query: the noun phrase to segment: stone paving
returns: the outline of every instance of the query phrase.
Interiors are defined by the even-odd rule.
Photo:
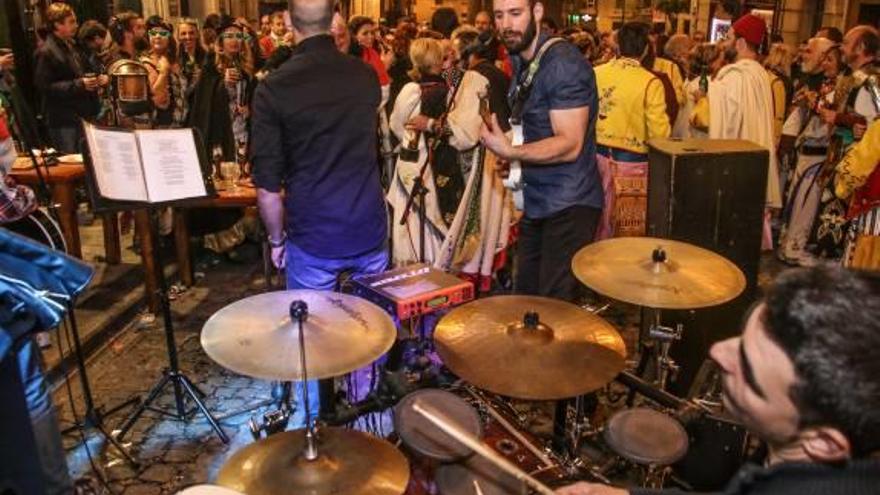
[[[130,495],[173,493],[184,487],[212,479],[226,457],[253,440],[246,423],[250,413],[223,420],[222,426],[231,439],[229,446],[222,443],[201,414],[196,414],[190,422],[184,423],[147,411],[124,439],[130,451],[141,463],[140,469],[133,469],[122,461],[112,448],[105,448],[100,437],[91,430],[87,445],[97,464],[111,466],[103,470],[114,493]],[[218,418],[268,398],[268,383],[230,373],[213,363],[200,348],[199,336],[202,325],[214,312],[231,302],[265,290],[259,266],[221,265],[207,276],[205,282],[188,290],[173,303],[174,326],[181,368],[207,395],[206,404]],[[159,379],[168,362],[161,318],[149,326],[135,321],[88,364],[89,377],[97,405],[106,407],[121,403],[133,396],[144,396]],[[79,435],[65,437],[70,470],[76,478],[88,474],[92,469]],[[72,418],[67,387],[61,386],[55,392],[55,403],[60,408],[63,426],[69,425]],[[116,428],[132,409],[126,409],[106,419],[108,428]],[[161,408],[171,410],[174,395],[169,386],[157,404]],[[78,377],[71,379],[78,415],[82,414]]]

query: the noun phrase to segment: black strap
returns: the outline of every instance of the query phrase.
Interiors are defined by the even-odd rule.
[[[520,123],[524,104],[528,100],[535,77],[538,72],[542,58],[551,47],[563,39],[556,37],[547,39],[539,49],[536,55],[527,68],[525,79],[518,83],[514,96],[510,119],[512,123]]]

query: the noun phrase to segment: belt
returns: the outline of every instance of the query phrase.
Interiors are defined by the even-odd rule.
[[[617,161],[626,162],[644,162],[648,160],[647,154],[634,152],[606,146],[602,145],[597,145],[597,153]]]
[[[802,145],[799,150],[800,153],[804,155],[827,155],[828,147],[814,146]]]

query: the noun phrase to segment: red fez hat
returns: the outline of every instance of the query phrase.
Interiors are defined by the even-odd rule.
[[[757,46],[761,45],[766,35],[767,30],[765,21],[761,18],[752,14],[746,14],[739,18],[732,26],[734,33],[743,38],[753,45]]]

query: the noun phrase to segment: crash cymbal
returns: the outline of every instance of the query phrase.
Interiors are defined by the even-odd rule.
[[[572,260],[572,269],[577,278],[588,287],[610,298],[646,307],[665,309],[692,309],[712,306],[724,303],[738,296],[745,288],[745,276],[735,264],[714,252],[687,243],[670,240],[646,237],[622,237],[592,243],[579,251]]]
[[[319,457],[312,462],[301,456],[306,443],[305,429],[278,433],[245,447],[234,454],[221,468],[216,481],[219,485],[243,492],[249,495],[329,495],[333,494],[362,495],[401,495],[406,488],[409,477],[409,465],[404,455],[387,442],[362,432],[339,428],[326,428],[318,431],[317,449]]]
[[[542,297],[524,296],[495,296],[474,301],[454,309],[442,318],[435,329],[434,338],[437,349],[447,367],[463,379],[479,387],[499,394],[523,399],[544,400],[568,398],[593,391],[610,382],[624,367],[625,345],[619,333],[606,321],[570,303]]]
[[[291,290],[266,293],[246,298],[226,306],[213,315],[204,325],[201,337],[202,346],[211,358],[225,368],[247,376],[273,380],[302,380],[297,326],[292,322],[289,309],[292,301],[303,300],[308,306],[308,315],[304,324],[308,378],[320,379],[342,375],[369,364],[388,351],[396,338],[396,328],[390,317],[376,305],[355,296],[326,291],[304,290]]]

